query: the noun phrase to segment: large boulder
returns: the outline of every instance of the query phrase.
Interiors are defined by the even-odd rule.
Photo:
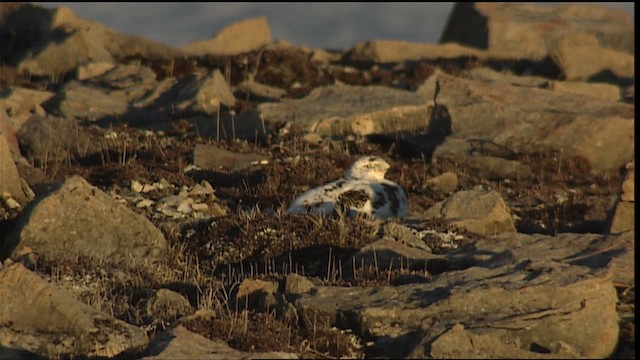
[[[56,288],[36,274],[28,270],[20,262],[0,267],[0,297],[2,301],[0,308],[0,321],[3,325],[0,329],[0,357],[22,354],[27,358],[38,356],[45,358],[113,358],[126,353],[141,351],[148,344],[148,339],[143,329],[133,326],[95,309],[75,299],[70,295]]]
[[[17,133],[17,137],[19,141],[23,154],[28,160],[37,164],[46,164],[53,161],[62,162],[68,157],[72,159],[81,158],[100,150],[104,139],[94,133],[89,131],[84,127],[79,125],[76,121],[47,115],[43,116],[34,113],[30,118],[20,129]]]
[[[351,50],[350,57],[352,61],[360,61],[380,63],[394,63],[408,61],[415,61],[423,59],[435,60],[440,59],[452,59],[465,57],[486,58],[486,52],[476,49],[463,46],[456,44],[426,44],[403,41],[387,40],[373,40],[358,44]]]
[[[350,134],[363,135],[392,132],[407,129],[415,130],[423,128],[427,125],[429,114],[429,109],[423,96],[406,91],[380,86],[358,86],[337,85],[316,88],[307,97],[300,99],[284,99],[278,103],[262,103],[258,109],[264,122],[271,126],[282,121],[290,121],[294,125],[307,131],[329,136]]]
[[[586,159],[594,172],[619,169],[634,157],[634,106],[618,102],[604,101],[589,97],[535,88],[467,80],[439,73],[436,77],[440,87],[437,106],[447,108],[452,133],[440,147],[447,148],[446,152],[435,149],[434,158],[447,157],[467,157],[474,144],[491,144],[501,148],[512,154],[553,152],[563,157],[580,157]],[[434,97],[431,77],[417,92],[427,98]],[[448,143],[457,141],[467,143],[467,148],[460,146],[458,154]]]
[[[450,221],[455,225],[475,233],[492,235],[497,233],[508,232],[516,232],[514,222],[509,209],[499,194],[495,190],[473,189],[471,190],[459,191],[443,201],[437,203],[426,211],[424,215],[428,218],[444,218]]]
[[[541,62],[548,58],[552,60],[567,80],[584,80],[588,79],[612,81],[616,78],[628,81],[634,78],[634,27],[630,17],[624,11],[611,9],[595,5],[579,5],[545,6],[518,4],[480,3],[458,3],[453,9],[440,40],[441,43],[452,42],[485,50],[494,58],[520,61],[525,60]]]
[[[15,230],[9,234],[7,243],[4,244],[2,258],[9,256],[14,249],[18,250],[27,246],[37,253],[49,258],[72,259],[81,256],[121,263],[128,261],[153,261],[163,255],[167,246],[164,236],[147,218],[134,212],[97,188],[88,184],[81,176],[72,176],[62,184],[54,187],[30,204],[20,218]]]

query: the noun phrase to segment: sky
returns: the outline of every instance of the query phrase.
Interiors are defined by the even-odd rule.
[[[36,4],[51,8],[61,5],[69,7],[81,18],[100,22],[122,33],[138,35],[180,48],[192,41],[210,38],[223,28],[235,22],[262,15],[266,16],[274,39],[288,41],[294,44],[335,50],[349,48],[360,42],[376,39],[388,39],[432,43],[437,42],[454,2],[426,3],[278,3],[201,3],[109,3],[53,2]],[[634,3],[618,3],[599,3],[605,6],[626,11],[634,23]]]

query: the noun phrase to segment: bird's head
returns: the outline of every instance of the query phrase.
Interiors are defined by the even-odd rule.
[[[351,167],[346,174],[346,178],[361,179],[367,179],[382,180],[390,166],[384,159],[376,156],[367,156],[359,158]]]

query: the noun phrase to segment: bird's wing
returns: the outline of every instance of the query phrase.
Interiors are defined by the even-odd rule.
[[[343,187],[346,180],[344,179],[338,179],[326,184],[309,190],[297,197],[286,212],[291,213],[309,212],[316,213],[324,212],[325,214],[329,214],[334,210],[336,200],[340,193],[344,191]]]
[[[372,203],[373,211],[377,217],[381,218],[394,217],[398,217],[402,218],[406,215],[408,206],[406,196],[402,188],[395,183],[385,179],[372,185],[374,196]]]
[[[339,194],[336,203],[336,207],[343,211],[364,209],[366,203],[371,200],[370,195],[362,186],[357,186],[350,190],[347,190]]]

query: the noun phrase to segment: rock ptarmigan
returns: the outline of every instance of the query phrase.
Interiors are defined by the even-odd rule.
[[[301,213],[307,212],[318,215],[330,215],[335,214],[339,211],[345,212],[351,216],[359,214],[381,219],[394,217],[403,218],[407,211],[407,200],[403,189],[397,184],[384,178],[386,172],[390,166],[384,159],[376,156],[366,156],[360,158],[353,164],[344,177],[307,191],[295,199],[287,211],[288,214]]]

